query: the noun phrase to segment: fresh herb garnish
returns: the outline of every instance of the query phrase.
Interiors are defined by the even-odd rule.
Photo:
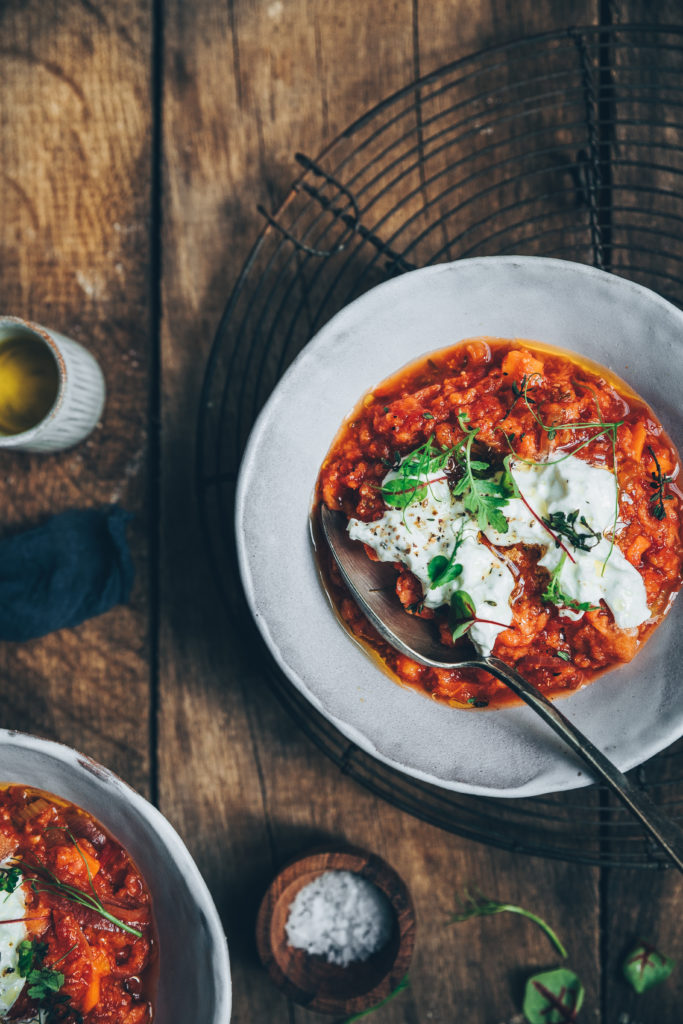
[[[44,960],[48,950],[48,945],[38,940],[24,940],[17,946],[18,958],[18,972],[20,976],[27,979],[27,995],[38,1004],[41,1011],[41,1020],[48,1024],[54,1024],[67,1018],[82,1022],[82,1015],[70,1005],[71,1001],[69,995],[59,993],[65,981],[65,974],[54,969],[78,946],[73,946],[49,967],[44,966]]]
[[[407,455],[396,468],[396,476],[384,482],[381,488],[381,494],[384,501],[388,506],[404,509],[414,502],[422,501],[428,494],[429,482],[424,479],[428,475],[444,468],[455,449],[436,450],[432,435],[425,443]]]
[[[627,956],[623,963],[622,968],[624,976],[637,993],[641,993],[665,980],[669,977],[675,966],[675,961],[656,950],[653,946],[641,941]]]
[[[562,957],[567,957],[567,952],[554,930],[542,919],[533,913],[519,906],[486,898],[479,893],[472,895],[469,891],[465,890],[459,902],[462,908],[459,912],[451,916],[448,923],[462,922],[477,917],[492,915],[503,912],[507,912],[520,915],[532,921],[539,926]]]
[[[529,978],[526,985],[523,1007],[523,1012],[529,1024],[575,1024],[578,1013],[583,1003],[585,992],[583,985],[575,973],[565,968],[559,968],[540,973]]]
[[[569,662],[571,657],[568,652],[559,650],[554,650],[554,655],[564,661]]]
[[[58,828],[66,834],[80,855],[86,868],[91,892],[86,891],[62,881],[44,863],[20,860],[17,865],[25,874],[37,876],[28,879],[31,889],[36,893],[44,892],[61,895],[72,902],[92,910],[119,928],[141,939],[142,932],[121,920],[105,908],[95,889],[90,868],[78,845],[76,840],[68,828]],[[43,882],[42,888],[38,882]]]
[[[498,626],[502,629],[508,629],[510,625],[498,621],[481,618],[477,616],[474,601],[466,591],[460,589],[451,596],[448,620],[448,626],[454,642],[463,637],[476,622]]]
[[[0,868],[0,892],[5,892],[12,895],[20,883],[22,878],[21,871],[16,865],[9,867],[4,867]]]
[[[465,591],[456,591],[451,597],[448,621],[448,626],[454,642],[464,636],[475,622],[476,609],[471,597]]]
[[[659,462],[652,447],[648,446],[648,449],[655,463],[656,471],[651,473],[652,481],[651,479],[650,486],[655,492],[649,500],[649,503],[652,507],[650,511],[654,517],[661,521],[666,517],[666,510],[664,505],[664,501],[673,499],[672,495],[664,493],[664,488],[669,484],[673,482],[673,478],[670,476],[663,475]]]
[[[588,551],[600,542],[601,534],[593,530],[589,525],[585,517],[577,509],[567,514],[561,511],[552,513],[547,517],[543,517],[543,522],[558,535],[565,536],[577,549]],[[576,527],[577,520],[589,532],[579,533]],[[557,547],[561,546],[559,540],[556,540]]]
[[[455,456],[463,467],[463,475],[453,489],[454,496],[461,495],[465,509],[476,519],[480,530],[484,530],[489,526],[501,533],[508,532],[508,524],[501,510],[508,502],[510,495],[510,483],[511,475],[508,470],[504,485],[491,477],[491,468],[488,462],[473,459],[471,454],[473,442],[479,432],[479,428],[467,428],[468,417],[466,413],[460,413],[458,417],[461,428],[466,434],[465,442],[456,448]]]
[[[580,602],[573,598],[561,589],[560,576],[567,556],[564,552],[559,562],[555,569],[550,573],[550,580],[546,589],[542,595],[542,600],[547,603],[551,603],[559,607],[564,607],[577,612],[583,612],[591,610],[599,610],[598,606],[593,605],[589,602]]]
[[[463,572],[463,566],[455,561],[455,557],[462,542],[464,524],[462,524],[455,538],[455,544],[449,557],[438,555],[431,559],[427,567],[430,580],[430,590],[444,585],[456,579]]]
[[[487,707],[489,703],[487,699],[483,698],[475,697],[471,697],[467,699],[467,704],[477,708]]]
[[[574,448],[557,459],[544,461],[543,465],[552,465],[560,463],[601,437],[608,436],[611,441],[613,468],[616,486],[615,507],[609,549],[603,564],[603,574],[613,550],[618,519],[619,499],[620,491],[616,445],[617,445],[617,429],[624,424],[624,420],[614,421],[607,421],[603,419],[597,394],[592,386],[584,382],[573,380],[574,385],[592,392],[598,416],[597,421],[545,424],[532,405],[538,404],[528,397],[529,380],[525,377],[522,381],[522,397],[529,411],[536,422],[547,435],[549,440],[553,441],[559,431],[570,430],[570,431],[596,428],[596,433],[577,444]],[[538,465],[534,461],[515,455],[516,459],[529,465]],[[515,454],[510,437],[502,430],[511,452]]]
[[[378,1003],[367,1009],[358,1012],[349,1017],[343,1019],[339,1024],[352,1024],[383,1006],[410,986],[410,981],[409,976],[407,973],[392,992]]]

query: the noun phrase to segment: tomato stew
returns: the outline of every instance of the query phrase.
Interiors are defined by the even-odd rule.
[[[153,1020],[152,1000],[157,956],[150,895],[137,868],[120,844],[88,813],[46,792],[19,785],[10,785],[0,789],[0,883],[8,893],[17,880],[23,892],[25,937],[18,945],[19,960],[16,969],[27,981],[6,1020],[38,1019],[37,1010],[43,1010],[42,1020],[89,1024],[142,1024]],[[0,893],[0,926],[5,923]]]
[[[592,466],[606,468],[617,477],[618,523],[610,538],[643,579],[650,617],[636,628],[619,629],[604,600],[572,619],[548,599],[549,572],[538,565],[543,549],[524,543],[505,547],[505,560],[512,562],[517,581],[510,600],[512,622],[496,636],[493,654],[517,669],[549,695],[572,692],[612,665],[629,661],[664,616],[680,586],[683,551],[681,536],[682,496],[677,486],[679,457],[653,412],[623,383],[606,370],[563,351],[524,341],[473,339],[415,362],[367,394],[341,429],[321,468],[316,496],[330,508],[370,524],[387,512],[382,487],[386,473],[431,438],[436,451],[450,450],[476,429],[476,456],[502,468],[505,456],[537,466],[568,453]],[[378,636],[347,593],[329,553],[321,547],[321,572],[342,620],[384,663],[398,679],[441,701],[464,707],[498,706],[514,700],[504,686],[483,670],[449,670],[424,667],[395,651]],[[434,619],[444,644],[454,644],[447,608],[425,609],[422,584],[406,567],[396,562],[396,591],[407,612]],[[454,642],[468,645],[466,635]],[[369,558],[378,556],[367,546]]]

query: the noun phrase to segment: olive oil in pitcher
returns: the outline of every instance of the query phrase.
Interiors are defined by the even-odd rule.
[[[56,400],[59,389],[59,373],[56,360],[48,345],[35,335],[19,330],[0,337],[0,435],[15,435],[28,430],[37,425],[48,413]]]

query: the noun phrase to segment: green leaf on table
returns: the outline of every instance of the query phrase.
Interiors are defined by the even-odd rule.
[[[449,923],[458,923],[477,917],[488,916],[503,912],[520,915],[537,924],[544,932],[552,944],[562,957],[567,957],[567,952],[556,933],[542,918],[530,911],[517,905],[490,899],[477,892],[473,894],[466,889],[459,901],[461,909],[449,919]]]
[[[576,974],[565,968],[558,968],[553,970],[536,974],[529,978],[526,984],[523,1006],[523,1013],[529,1024],[574,1024],[584,999],[585,993],[584,987]]]
[[[637,993],[641,993],[667,979],[675,968],[675,961],[662,954],[654,947],[642,941],[626,956],[622,966],[624,977]]]

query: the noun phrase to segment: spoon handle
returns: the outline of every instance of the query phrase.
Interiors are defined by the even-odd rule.
[[[512,668],[496,658],[485,658],[479,663],[509,687],[539,715],[592,770],[594,774],[610,788],[638,819],[650,835],[666,853],[679,870],[683,872],[683,830],[673,821],[667,818],[645,793],[633,785],[629,779],[534,686]]]

